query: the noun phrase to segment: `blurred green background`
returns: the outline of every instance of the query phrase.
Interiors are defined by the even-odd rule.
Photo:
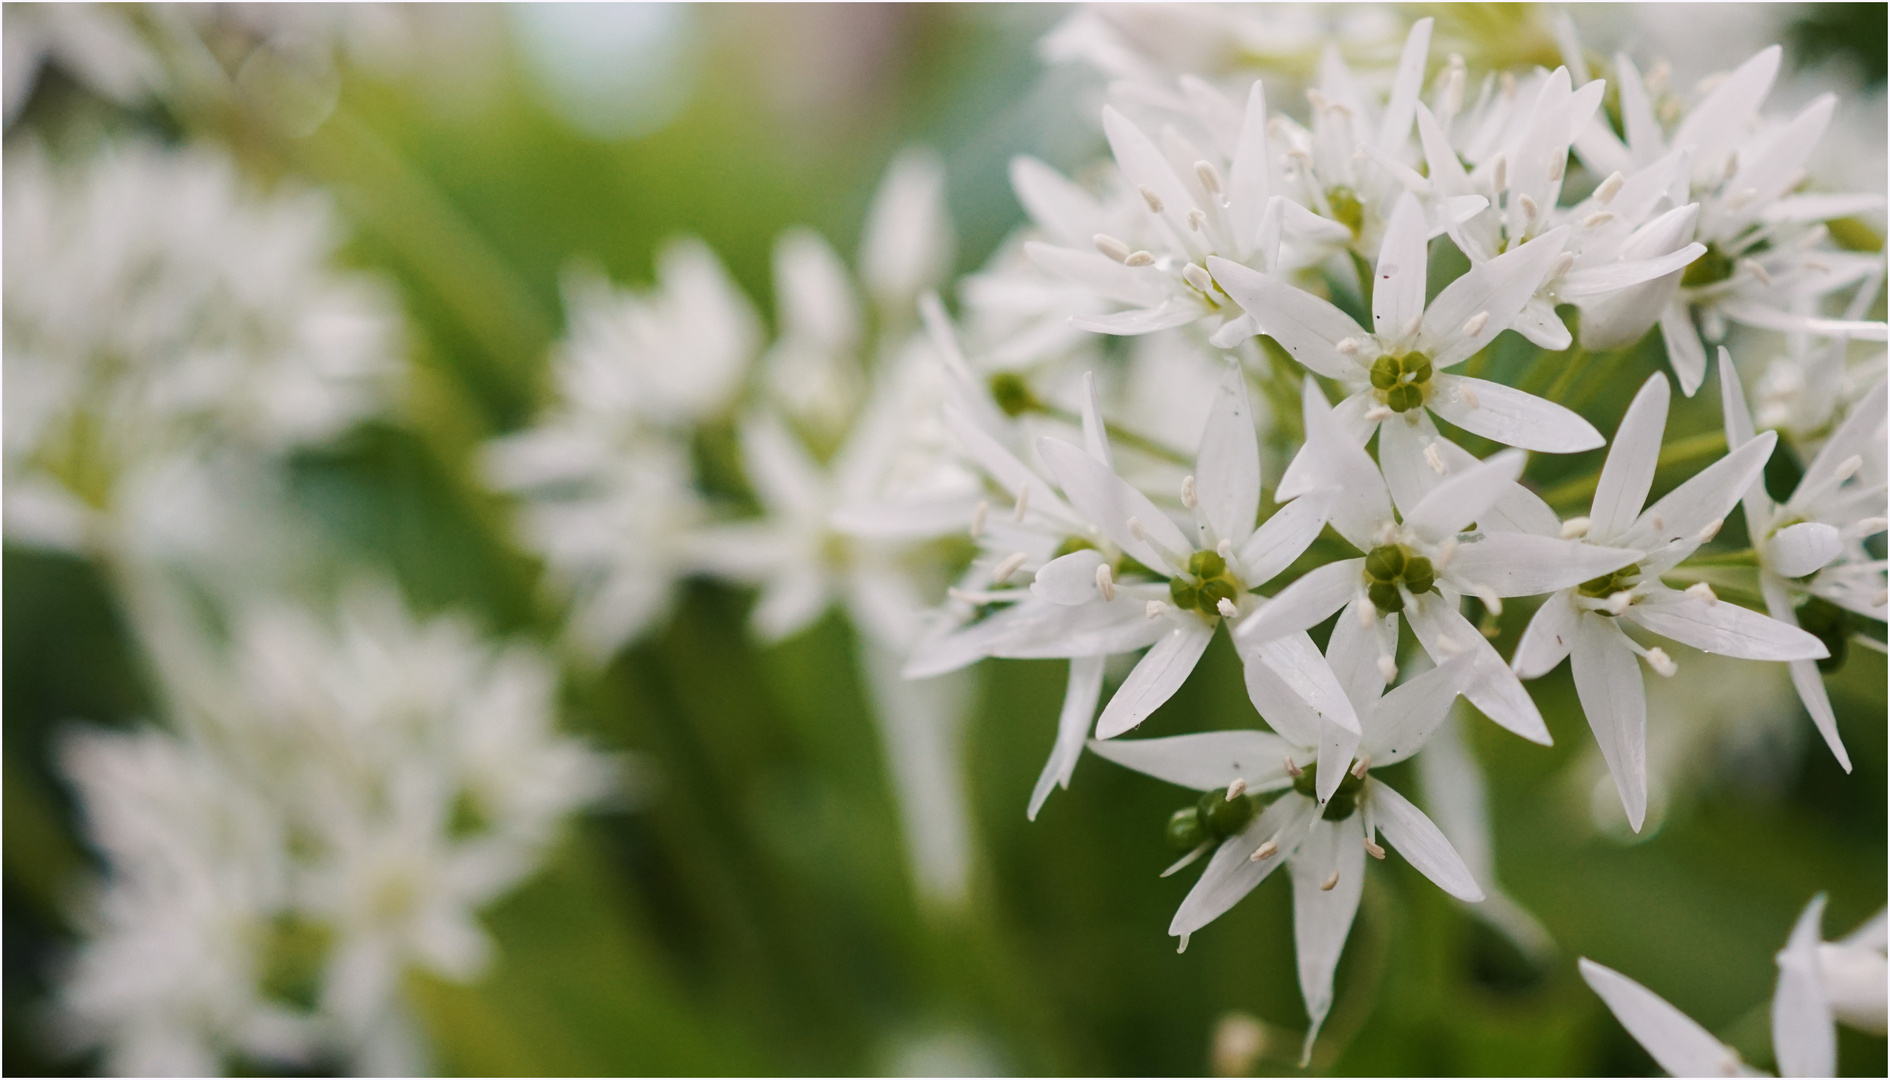
[[[1065,675],[1062,663],[987,662],[967,749],[980,858],[972,903],[958,913],[924,911],[913,895],[875,727],[858,692],[849,629],[837,615],[777,649],[758,649],[745,634],[746,594],[692,583],[668,626],[594,677],[567,679],[567,726],[642,756],[648,784],[640,806],[583,821],[542,876],[487,913],[501,961],[481,985],[411,984],[441,1072],[477,1074],[955,1072],[1194,1074],[1209,1071],[1213,1029],[1230,1012],[1252,1014],[1280,1036],[1254,1069],[1290,1073],[1304,1019],[1294,974],[1289,889],[1271,881],[1176,956],[1165,929],[1194,872],[1163,880],[1162,823],[1187,795],[1092,759],[1031,824],[1023,805],[1050,742]],[[294,464],[293,493],[341,566],[384,566],[422,609],[469,608],[496,632],[555,637],[558,613],[538,599],[536,566],[508,543],[505,507],[471,482],[470,454],[480,440],[523,424],[542,399],[545,351],[560,331],[559,272],[575,258],[595,262],[621,283],[647,283],[655,246],[677,232],[702,236],[767,313],[771,243],[785,226],[808,223],[851,252],[872,190],[895,150],[918,142],[939,148],[948,168],[961,271],[975,268],[1021,219],[1003,170],[1018,151],[1074,168],[1100,151],[1078,72],[1044,68],[1033,47],[1059,9],[787,5],[664,9],[655,105],[602,117],[572,109],[553,78],[583,19],[500,7],[455,13],[470,27],[398,71],[348,67],[337,112],[313,136],[289,139],[237,118],[173,107],[125,117],[50,71],[18,124],[78,141],[138,128],[227,141],[258,176],[299,174],[331,187],[355,233],[346,258],[396,281],[411,321],[415,373],[409,424],[376,424]],[[1557,745],[1539,749],[1477,720],[1467,731],[1489,777],[1501,881],[1555,936],[1560,954],[1540,970],[1396,858],[1371,873],[1316,1069],[1348,1075],[1650,1073],[1653,1065],[1574,975],[1578,954],[1621,968],[1766,1065],[1774,953],[1809,896],[1828,890],[1827,936],[1837,937],[1885,902],[1885,657],[1859,648],[1831,688],[1856,771],[1845,776],[1799,722],[1772,775],[1753,780],[1700,749],[1706,781],[1641,842],[1627,845],[1596,829],[1571,765],[1591,744],[1564,668],[1535,685]],[[8,547],[4,563],[5,1072],[86,1071],[94,1062],[57,1056],[43,1036],[48,969],[71,938],[74,889],[91,862],[48,750],[68,720],[128,726],[148,717],[150,700],[106,588],[88,565]],[[1801,64],[1852,63],[1882,93],[1885,5],[1805,5],[1789,47]],[[1195,678],[1145,726],[1150,735],[1252,724],[1232,650],[1219,639]],[[1662,363],[1657,344],[1633,358],[1616,394],[1588,411],[1609,432],[1633,387]],[[1886,1043],[1843,1031],[1839,1059],[1846,1074],[1883,1075]],[[1675,413],[1675,435],[1717,426],[1717,394],[1711,386]]]

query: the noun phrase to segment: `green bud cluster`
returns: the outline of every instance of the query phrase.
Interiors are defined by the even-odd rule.
[[[1170,817],[1165,831],[1170,846],[1180,851],[1191,850],[1204,842],[1224,840],[1245,828],[1256,812],[1256,801],[1253,796],[1242,795],[1227,800],[1227,788],[1206,792],[1194,805],[1178,809]]]
[[[1422,406],[1428,393],[1433,366],[1429,357],[1425,353],[1411,352],[1395,357],[1386,354],[1374,361],[1370,369],[1370,381],[1384,403],[1395,412],[1404,413]]]
[[[1349,187],[1341,185],[1328,189],[1325,194],[1334,220],[1348,228],[1356,238],[1362,230],[1364,211],[1364,204],[1355,191]]]
[[[1435,572],[1431,561],[1423,556],[1413,555],[1400,545],[1385,545],[1373,549],[1366,555],[1365,566],[1368,598],[1382,614],[1391,614],[1403,610],[1404,600],[1398,586],[1400,582],[1414,595],[1426,593],[1435,586]]]
[[[1348,818],[1357,810],[1358,800],[1363,788],[1364,780],[1348,770],[1322,812],[1322,819],[1330,821],[1339,821]],[[1316,799],[1317,764],[1305,766],[1293,782],[1294,790],[1305,797]]]
[[[1171,598],[1178,608],[1196,610],[1207,617],[1219,617],[1218,603],[1224,599],[1232,601],[1238,597],[1241,585],[1228,574],[1225,559],[1215,551],[1203,550],[1194,552],[1188,563],[1188,570],[1194,581],[1185,576],[1170,579]]]
[[[1829,656],[1815,661],[1820,671],[1829,674],[1840,670],[1847,660],[1850,639],[1854,629],[1855,615],[1821,597],[1812,596],[1797,608],[1797,619],[1801,628],[1819,639],[1826,646]]]

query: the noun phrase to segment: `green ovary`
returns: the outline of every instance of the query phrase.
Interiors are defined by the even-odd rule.
[[[1368,597],[1381,614],[1391,614],[1402,610],[1404,606],[1403,594],[1398,587],[1400,583],[1415,596],[1430,591],[1435,585],[1435,569],[1428,558],[1413,554],[1400,545],[1386,545],[1372,549],[1365,558],[1365,571]]]
[[[1173,577],[1170,582],[1171,598],[1177,607],[1187,610],[1195,610],[1207,617],[1218,617],[1220,600],[1236,601],[1242,586],[1228,574],[1225,561],[1217,552],[1204,550],[1193,553],[1188,562],[1189,576]]]
[[[1348,818],[1356,811],[1359,797],[1363,787],[1363,779],[1348,771],[1322,812],[1323,820],[1338,821]],[[1306,766],[1293,781],[1294,790],[1305,797],[1316,799],[1317,764]]]
[[[1256,807],[1254,796],[1238,795],[1229,801],[1226,787],[1203,794],[1195,805],[1176,810],[1168,820],[1165,831],[1169,844],[1177,850],[1190,850],[1204,842],[1224,840],[1245,828],[1255,815]]]
[[[1417,351],[1397,356],[1383,355],[1373,362],[1370,369],[1370,381],[1380,401],[1395,412],[1404,413],[1421,407],[1428,397],[1433,369],[1430,357]]]

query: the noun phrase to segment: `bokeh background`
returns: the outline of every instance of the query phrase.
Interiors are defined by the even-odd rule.
[[[879,742],[839,614],[777,647],[760,648],[744,628],[752,593],[695,581],[666,625],[595,674],[566,676],[563,724],[635,760],[636,797],[575,824],[543,874],[486,912],[499,962],[477,985],[410,975],[408,985],[439,1072],[476,1074],[967,1073],[1197,1074],[1230,1067],[1290,1073],[1301,1025],[1286,884],[1268,883],[1178,956],[1164,930],[1188,876],[1163,880],[1162,822],[1182,800],[1162,785],[1090,759],[1034,824],[1022,812],[1052,730],[1065,675],[1060,662],[986,661],[967,742],[977,853],[972,899],[958,910],[931,909],[914,894]],[[554,640],[560,613],[538,591],[541,568],[511,542],[506,505],[476,484],[472,461],[480,441],[522,426],[546,398],[545,356],[562,329],[559,274],[582,259],[624,284],[650,281],[653,252],[678,233],[707,240],[762,312],[772,311],[770,250],[783,228],[808,224],[850,253],[878,178],[901,147],[934,146],[945,160],[960,273],[975,269],[1022,219],[1004,170],[1018,152],[1074,171],[1099,153],[1094,75],[1042,62],[1036,42],[1066,11],[1050,7],[756,5],[447,6],[322,14],[341,26],[333,105],[310,135],[174,100],[122,107],[49,64],[6,130],[9,160],[28,136],[66,153],[133,134],[224,143],[257,178],[299,177],[331,190],[351,233],[342,261],[393,281],[410,325],[408,407],[293,461],[290,490],[336,578],[367,566],[391,575],[419,611],[471,610],[491,632]],[[1578,954],[1624,969],[1742,1050],[1750,1063],[1768,1063],[1772,956],[1808,897],[1828,890],[1831,937],[1881,908],[1886,892],[1884,656],[1856,648],[1830,689],[1857,770],[1847,777],[1817,744],[1781,674],[1732,666],[1706,700],[1653,700],[1649,715],[1670,782],[1657,824],[1630,838],[1604,812],[1611,800],[1564,669],[1534,685],[1558,745],[1542,750],[1481,724],[1467,729],[1489,779],[1499,874],[1556,939],[1554,960],[1536,965],[1395,859],[1369,879],[1315,1070],[1346,1074],[1637,1074],[1654,1067],[1574,974]],[[100,865],[85,844],[52,748],[72,720],[128,728],[153,716],[153,699],[107,585],[88,562],[7,546],[4,564],[4,1070],[11,1074],[95,1070],[45,1036],[49,980],[74,940],[77,889]],[[1673,58],[1680,79],[1727,67],[1773,39],[1786,43],[1793,98],[1835,85],[1860,123],[1883,126],[1884,4],[1583,9],[1583,26],[1637,21],[1637,49]],[[1150,734],[1250,724],[1235,657],[1221,638],[1191,682],[1148,723]],[[1279,1044],[1239,1063],[1215,1059],[1215,1036],[1231,1015],[1255,1018]],[[1882,1075],[1886,1043],[1842,1029],[1839,1060],[1847,1074]],[[1678,432],[1716,427],[1717,407],[1675,413]],[[249,47],[238,12],[224,12],[221,48]],[[1626,404],[1597,404],[1606,431]]]

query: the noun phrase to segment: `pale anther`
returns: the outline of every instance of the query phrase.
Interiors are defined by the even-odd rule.
[[[1160,196],[1152,189],[1143,185],[1140,189],[1140,193],[1151,212],[1158,214],[1162,213],[1165,205]]]
[[[1575,539],[1586,535],[1592,524],[1590,517],[1576,517],[1570,519],[1562,524],[1560,534],[1563,539]]]
[[[1424,446],[1424,459],[1433,472],[1441,476],[1447,474],[1447,468],[1442,456],[1434,442]]]
[[[1205,190],[1212,195],[1220,195],[1222,191],[1221,179],[1216,169],[1210,162],[1203,160],[1194,162],[1194,168],[1197,178]]]
[[[1649,665],[1655,672],[1663,677],[1672,677],[1676,672],[1678,667],[1664,650],[1658,647],[1651,647],[1646,654],[1646,659]]]
[[[1719,598],[1707,582],[1701,581],[1690,586],[1684,591],[1689,595],[1710,605],[1716,605]]]
[[[1123,261],[1126,266],[1137,268],[1153,265],[1156,258],[1149,252],[1145,250],[1138,250],[1128,255]]]
[[[1145,609],[1145,618],[1152,620],[1162,617],[1168,611],[1168,606],[1165,602],[1158,600],[1149,600]]]
[[[1595,190],[1594,197],[1597,202],[1603,205],[1608,204],[1621,189],[1624,183],[1624,177],[1620,172],[1616,171],[1606,178]]]
[[[1574,253],[1565,251],[1559,255],[1553,264],[1547,277],[1551,279],[1565,274],[1573,265],[1575,261]]]
[[[1698,541],[1703,544],[1711,541],[1718,533],[1724,524],[1724,518],[1716,518],[1703,527],[1697,537]]]
[[[1378,860],[1382,860],[1386,858],[1386,852],[1384,848],[1373,841],[1370,837],[1366,837],[1363,841],[1365,851],[1373,858]]]
[[[1095,577],[1095,582],[1099,593],[1105,601],[1113,601],[1115,593],[1112,571],[1107,563],[1097,565]]]
[[[1487,584],[1476,587],[1475,594],[1490,614],[1496,616],[1500,616],[1503,608],[1501,598]]]
[[[1458,540],[1454,537],[1446,539],[1438,548],[1432,559],[1433,566],[1437,570],[1443,570],[1449,565],[1458,547]]]
[[[1188,509],[1195,509],[1199,503],[1195,477],[1191,474],[1184,477],[1181,483],[1180,494],[1182,504]]]
[[[1565,175],[1567,160],[1565,156],[1557,156],[1551,166],[1549,177],[1550,181],[1555,182],[1561,181]]]
[[[1093,242],[1098,251],[1111,259],[1120,263],[1126,261],[1132,253],[1130,247],[1124,242],[1110,235],[1099,233],[1093,237]]]
[[[1769,287],[1772,283],[1771,275],[1757,260],[1746,259],[1740,261],[1740,266],[1762,285]]]
[[[1191,208],[1186,215],[1186,220],[1191,231],[1201,232],[1206,222],[1206,214],[1198,208]]]
[[[990,509],[988,500],[980,500],[973,512],[969,530],[970,537],[974,540],[980,538],[985,529]]]
[[[1589,215],[1582,220],[1582,227],[1590,229],[1597,228],[1613,220],[1615,216],[1611,211],[1598,211]]]
[[[1213,280],[1206,270],[1193,262],[1186,264],[1182,272],[1182,276],[1191,286],[1204,293],[1211,292],[1214,288]]]
[[[1462,332],[1465,336],[1473,337],[1482,331],[1487,324],[1490,316],[1488,311],[1481,311],[1471,316],[1463,325]]]
[[[1370,755],[1368,754],[1361,757],[1357,760],[1349,771],[1355,778],[1363,779],[1370,767],[1371,761]]]
[[[1852,455],[1839,464],[1833,475],[1834,479],[1840,483],[1849,479],[1859,471],[1863,463],[1861,455]]]
[[[1500,192],[1507,188],[1507,172],[1506,159],[1504,155],[1498,154],[1494,159],[1491,166],[1492,190]]]
[[[1534,199],[1525,193],[1518,196],[1518,202],[1526,221],[1534,221],[1540,212],[1540,208]]]
[[[1368,422],[1377,423],[1388,419],[1395,414],[1388,406],[1381,404],[1376,404],[1365,414],[1365,418]]]
[[[1215,551],[1226,561],[1231,560],[1233,556],[1233,547],[1231,540],[1223,539],[1217,545]]]
[[[1356,621],[1361,628],[1369,629],[1375,621],[1373,613],[1375,608],[1365,603],[1356,604]]]
[[[1360,348],[1360,343],[1356,338],[1346,337],[1335,343],[1335,350],[1341,354],[1350,356],[1357,354]]]
[[[992,580],[994,584],[1001,584],[1009,578],[1029,560],[1025,552],[1016,552],[1006,558],[995,567],[992,572]]]
[[[1475,409],[1480,408],[1480,401],[1472,388],[1466,383],[1459,383],[1455,390],[1455,396],[1470,408]]]
[[[1013,516],[1015,522],[1023,522],[1028,512],[1030,485],[1026,484],[1019,489],[1014,507]]]
[[[1249,858],[1254,862],[1260,862],[1272,857],[1279,851],[1277,843],[1273,840],[1268,840],[1258,847]]]
[[[1242,795],[1247,790],[1247,783],[1244,778],[1237,777],[1233,782],[1228,785],[1224,801],[1230,802]]]
[[[1300,766],[1296,763],[1292,756],[1289,755],[1284,758],[1284,763],[1287,774],[1291,777],[1296,779],[1302,775],[1303,771]]]
[[[1624,590],[1612,594],[1606,598],[1604,606],[1611,614],[1618,616],[1624,613],[1632,603],[1632,593]]]
[[[1231,619],[1237,617],[1238,611],[1232,601],[1226,598],[1221,598],[1217,603],[1217,610],[1222,617]]]
[[[1340,876],[1338,871],[1335,870],[1320,883],[1320,887],[1322,891],[1330,891],[1336,887]]]
[[[1390,656],[1382,655],[1377,658],[1377,665],[1384,682],[1388,685],[1397,680],[1398,668],[1394,659]]]

